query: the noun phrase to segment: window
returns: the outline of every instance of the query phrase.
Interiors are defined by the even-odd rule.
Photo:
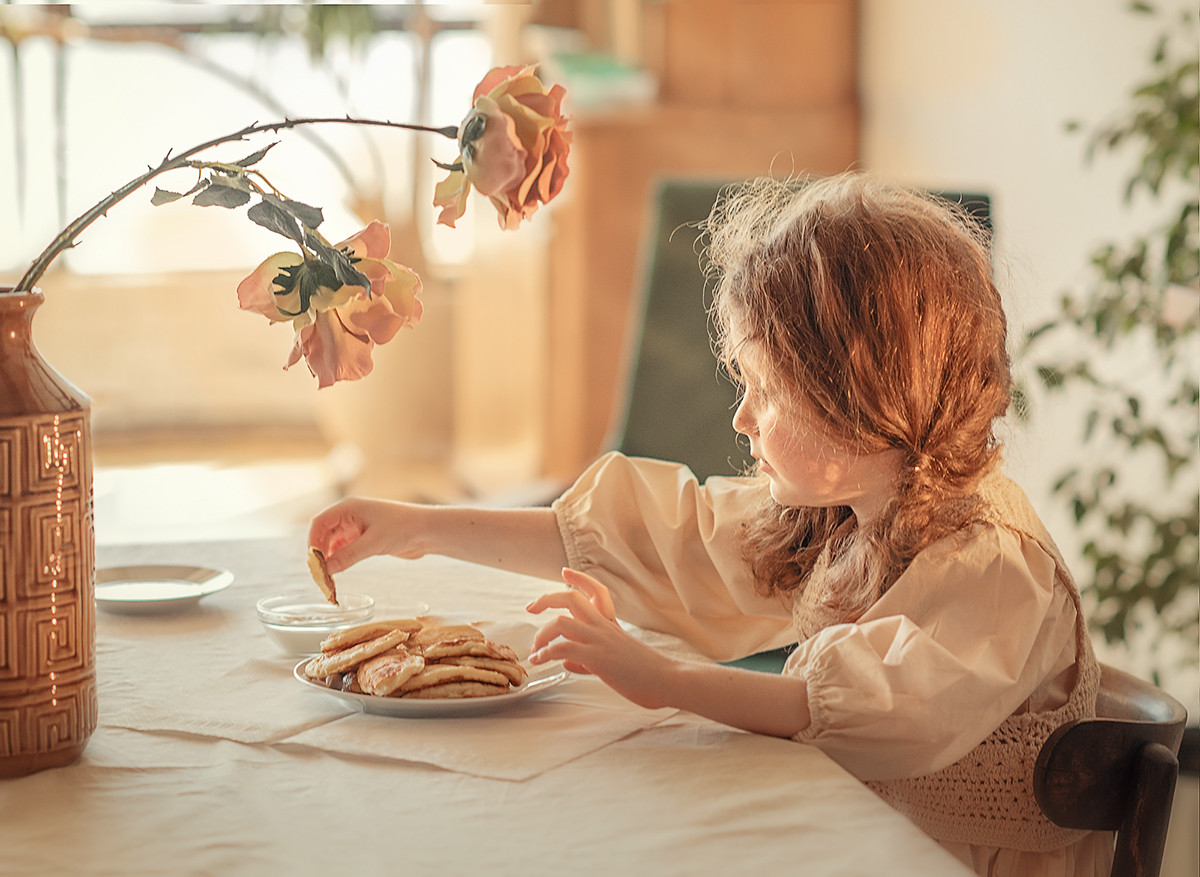
[[[414,122],[425,105],[430,125],[456,124],[465,111],[465,98],[491,63],[491,47],[482,29],[487,10],[481,3],[432,7],[442,17],[429,19],[421,6],[161,4],[104,3],[55,7],[3,6],[0,75],[0,107],[7,107],[0,144],[0,178],[17,181],[0,189],[0,272],[15,277],[67,222],[168,154],[250,124],[287,117],[360,116]],[[417,226],[432,229],[431,191],[437,169],[427,159],[453,160],[457,148],[442,137],[352,126],[322,125],[287,132],[262,166],[272,182],[292,198],[324,208],[328,235],[337,241],[363,225],[355,207],[383,205],[390,216],[427,210]],[[153,184],[129,197],[86,232],[84,245],[59,257],[62,265],[82,274],[150,273],[248,268],[282,247],[277,236],[219,208],[197,209],[185,201],[159,207],[149,205]],[[472,236],[468,227],[447,238],[431,230],[427,244],[432,261],[458,262],[465,258]],[[271,139],[225,145],[204,156],[237,160]],[[179,171],[155,181],[167,188],[189,188],[189,171]],[[420,83],[425,43],[420,33],[428,34],[427,80]]]

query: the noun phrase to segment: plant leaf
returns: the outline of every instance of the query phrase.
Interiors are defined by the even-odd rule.
[[[246,204],[251,198],[250,193],[239,188],[227,186],[214,182],[194,197],[192,201],[193,205],[202,207],[217,206],[228,208],[235,208]]]
[[[312,299],[321,288],[332,289],[336,290],[340,285],[329,266],[318,261],[312,260],[305,260],[299,279],[299,292],[303,311],[308,310]]]
[[[295,217],[305,227],[309,229],[317,229],[323,221],[323,211],[319,208],[288,199],[280,199],[278,203],[284,209]]]
[[[159,206],[184,198],[185,194],[166,190],[156,187],[150,203],[154,206]]]
[[[259,162],[278,142],[278,140],[236,162],[236,165],[244,168],[249,167]]]
[[[198,192],[202,189],[209,185],[209,181],[204,179],[199,179],[193,187],[186,192],[182,193],[178,193],[156,187],[155,192],[151,200],[152,206],[158,206],[178,200]]]
[[[309,309],[312,299],[322,287],[329,289],[337,289],[340,285],[332,268],[318,260],[307,258],[304,262],[283,268],[273,281],[280,289],[274,294],[279,298],[285,298],[295,291],[299,297],[299,309],[294,313],[280,308],[280,312],[293,317],[300,315]]]
[[[305,236],[297,224],[295,217],[277,205],[278,199],[271,199],[265,198],[247,211],[247,216],[254,222],[267,229],[290,239],[303,247]]]
[[[369,292],[370,288],[370,280],[355,268],[351,259],[347,254],[330,246],[314,235],[306,235],[305,243],[318,257],[325,265],[332,269],[338,281],[330,288],[338,288],[342,285],[358,286]]]

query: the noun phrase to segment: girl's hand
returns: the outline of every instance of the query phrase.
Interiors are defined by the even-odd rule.
[[[632,637],[618,625],[609,591],[594,578],[576,570],[563,569],[562,578],[574,590],[543,595],[527,605],[527,611],[537,614],[547,609],[566,609],[570,614],[557,617],[542,627],[535,636],[529,662],[539,664],[559,660],[571,672],[595,675],[623,696],[642,707],[655,708],[665,705],[664,694],[674,662],[666,656]]]
[[[310,525],[308,544],[324,553],[328,570],[332,574],[339,573],[365,558],[373,555],[388,554],[407,559],[416,559],[426,553],[416,536],[420,531],[416,521],[415,508],[402,503],[364,498],[350,498],[338,502],[316,515]]]

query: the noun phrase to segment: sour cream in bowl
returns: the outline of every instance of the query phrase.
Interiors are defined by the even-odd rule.
[[[258,616],[264,628],[277,647],[286,654],[299,656],[315,654],[320,651],[320,643],[332,633],[370,620],[374,616],[375,602],[371,596],[363,594],[347,594],[339,596],[339,604],[335,605],[312,595],[285,595],[267,597],[259,600],[256,607]]]

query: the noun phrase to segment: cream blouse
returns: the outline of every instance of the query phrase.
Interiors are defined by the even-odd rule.
[[[1054,585],[1054,560],[1032,539],[997,525],[984,525],[965,538],[939,542],[919,554],[888,591],[855,623],[827,626],[796,646],[783,671],[806,677],[813,723],[795,738],[813,744],[863,781],[925,775],[958,761],[1014,712],[1054,708],[1064,703],[1073,677],[1076,613],[1070,598]],[[714,660],[729,660],[798,641],[791,599],[757,595],[736,534],[758,500],[758,488],[747,478],[711,477],[701,486],[685,466],[613,454],[599,458],[553,506],[571,566],[594,576],[610,589],[618,616],[637,626],[674,635]],[[1063,850],[1040,854],[959,844],[944,845],[980,874],[1060,877],[1109,873],[1112,835],[1094,834]]]

